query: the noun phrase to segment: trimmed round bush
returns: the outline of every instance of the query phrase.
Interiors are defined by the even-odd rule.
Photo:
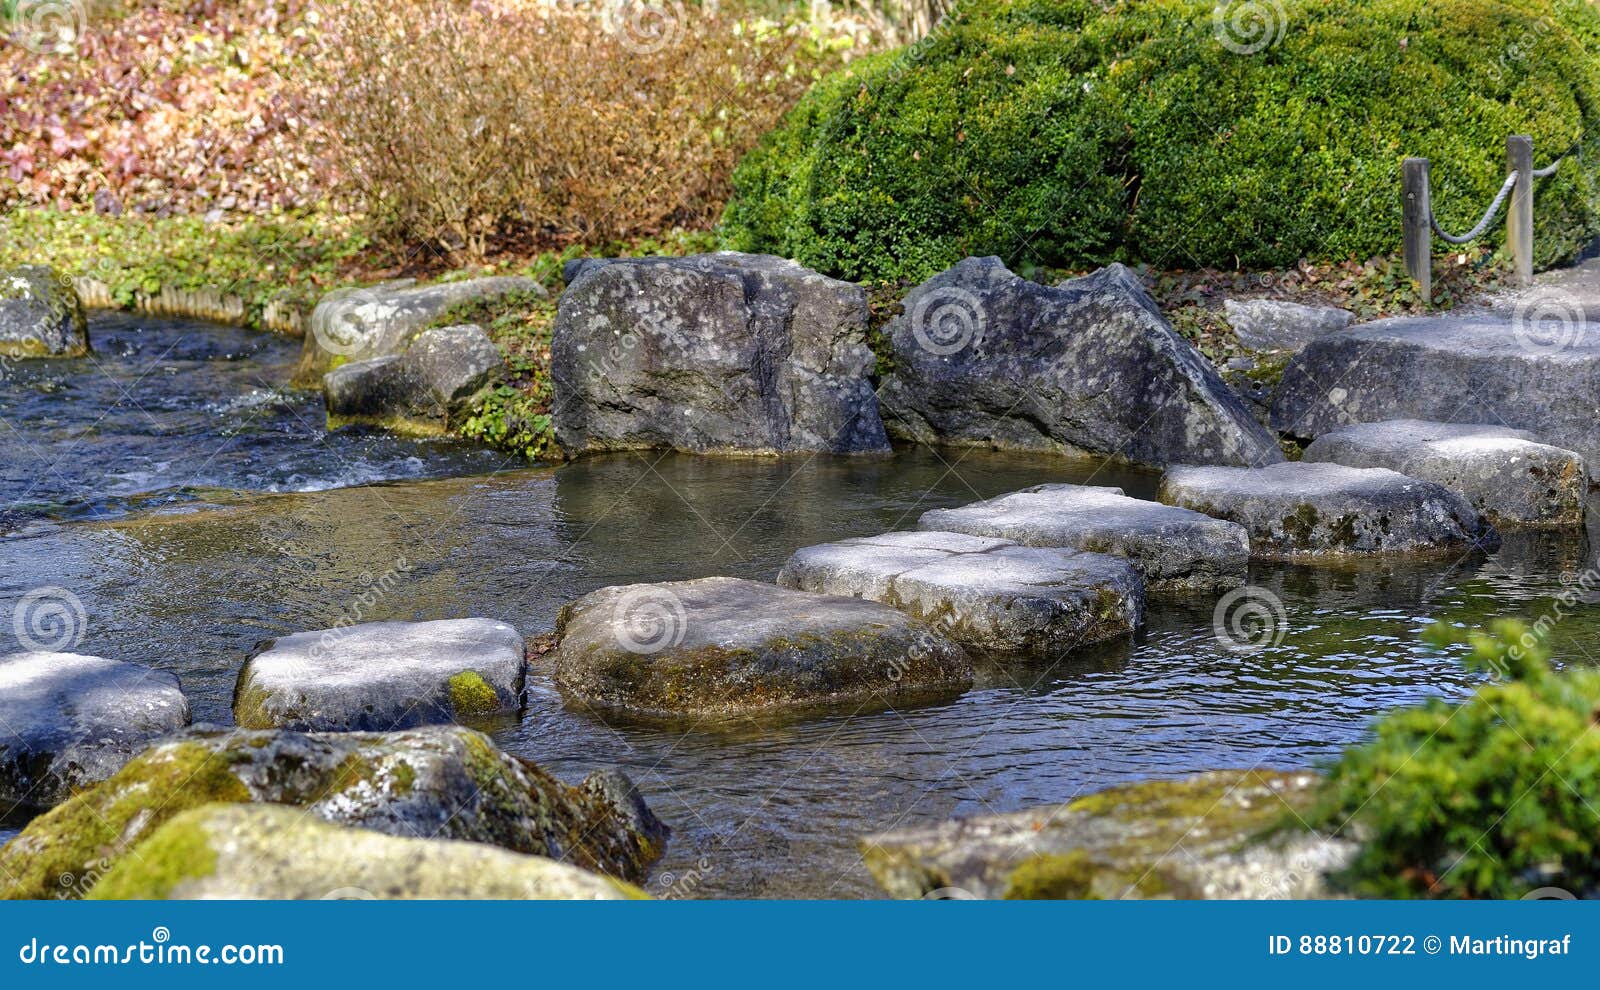
[[[1165,267],[1279,267],[1310,259],[1366,258],[1400,249],[1400,162],[1410,154],[1432,159],[1434,209],[1453,234],[1471,228],[1505,177],[1505,137],[1529,133],[1540,167],[1564,151],[1582,151],[1536,187],[1536,245],[1541,265],[1573,257],[1600,226],[1600,12],[1574,0],[974,0],[917,45],[864,60],[823,80],[739,165],[723,229],[729,247],[782,254],[836,276],[858,279],[922,278],[968,255],[996,254],[1012,265],[1079,266],[1121,260]]]

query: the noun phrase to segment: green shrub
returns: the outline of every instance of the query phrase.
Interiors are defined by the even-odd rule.
[[[1362,844],[1350,868],[1334,880],[1358,895],[1384,897],[1469,897],[1520,898],[1541,887],[1558,887],[1583,897],[1600,890],[1600,730],[1600,671],[1585,668],[1553,673],[1542,638],[1518,621],[1500,620],[1489,631],[1463,636],[1459,630],[1437,625],[1429,634],[1436,643],[1469,643],[1469,663],[1496,671],[1505,680],[1485,685],[1459,706],[1439,700],[1383,718],[1371,743],[1352,748],[1333,766],[1313,822],[1357,838]]]
[[[1118,259],[1168,267],[1282,267],[1304,258],[1369,257],[1399,248],[1399,163],[1408,154],[1432,159],[1435,207],[1446,227],[1460,233],[1474,223],[1503,179],[1506,136],[1532,134],[1539,164],[1584,141],[1585,156],[1539,184],[1536,213],[1538,256],[1542,264],[1572,256],[1600,224],[1600,13],[1574,0],[1298,0],[1241,6],[1268,14],[1259,52],[1239,53],[1213,0],[972,0],[919,44],[858,62],[822,82],[739,164],[723,228],[729,247],[781,253],[833,274],[858,279],[921,278],[967,255],[998,254],[1013,265],[1072,267]]]

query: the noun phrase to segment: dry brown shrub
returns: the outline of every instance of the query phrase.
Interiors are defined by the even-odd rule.
[[[506,244],[602,243],[711,224],[726,200],[730,172],[740,156],[838,55],[842,45],[825,43],[806,27],[762,23],[730,11],[676,2],[576,7],[544,3],[347,0],[321,8],[324,54],[315,69],[332,188],[350,199],[392,246],[432,245],[475,258]]]

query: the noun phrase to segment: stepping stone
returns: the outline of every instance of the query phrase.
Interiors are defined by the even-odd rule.
[[[1423,481],[1381,468],[1360,469],[1325,463],[1290,462],[1259,469],[1184,467],[1169,470],[1160,488],[1162,500],[1245,525],[1249,532],[1254,560],[1304,559],[1338,555],[1395,552],[1427,553],[1460,552],[1476,547],[1491,550],[1499,538],[1465,498],[1433,482]]]
[[[1529,432],[1499,426],[1436,423],[1418,420],[1393,420],[1345,427],[1321,435],[1304,451],[1305,462],[1331,462],[1357,468],[1379,467],[1438,484],[1463,495],[1497,527],[1582,527],[1589,479],[1583,457],[1572,451],[1541,443]]]
[[[1101,554],[1021,546],[1011,541],[944,532],[896,532],[804,548],[791,557],[776,580],[780,586],[818,593],[855,596],[887,604],[927,621],[964,647],[982,652],[1052,660],[1071,649],[1129,634],[1142,622],[1144,582],[1125,560]]]
[[[108,778],[155,739],[190,724],[190,708],[174,675],[135,664],[80,654],[34,651],[0,656],[0,813],[54,806],[69,798],[73,792]]]
[[[972,666],[966,652],[926,624],[885,605],[857,598],[819,595],[746,580],[718,577],[690,581],[607,587],[566,606],[558,618],[554,679],[569,699],[596,710],[654,718],[731,716],[827,706],[891,705],[958,694],[972,684]]]
[[[1224,305],[1225,316],[1241,344],[1253,350],[1298,350],[1318,337],[1343,330],[1353,322],[1354,315],[1345,309],[1328,306],[1309,306],[1292,302],[1266,299],[1235,300],[1226,298]]]
[[[482,329],[472,324],[428,330],[418,335],[402,355],[388,355],[345,364],[323,376],[323,389],[331,427],[361,421],[412,435],[440,435],[469,410],[472,398],[489,384],[504,362],[502,355]]]
[[[1065,548],[1124,557],[1144,579],[1148,593],[1232,588],[1244,583],[1250,548],[1244,528],[1196,512],[1126,496],[1119,488],[1049,483],[957,508],[927,511],[919,519],[918,528],[1011,540],[1024,546]]]
[[[284,728],[302,731],[385,731],[458,721],[477,721],[519,711],[525,674],[523,638],[507,624],[481,618],[421,622],[375,622],[322,631],[304,632],[266,642],[240,671],[234,698],[235,722],[246,728]]]
[[[1600,458],[1600,415],[1596,415],[1600,384],[1600,319],[1584,319],[1580,299],[1558,294],[1524,306],[1520,318],[1463,318],[1454,316],[1386,319],[1356,326],[1312,341],[1287,367],[1273,401],[1271,423],[1280,433],[1310,439],[1346,425],[1399,419],[1500,424],[1533,432],[1542,441],[1576,451],[1589,462]]]

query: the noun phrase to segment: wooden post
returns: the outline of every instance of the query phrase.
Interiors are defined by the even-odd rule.
[[[1507,246],[1512,256],[1516,284],[1524,286],[1531,285],[1533,276],[1533,153],[1531,136],[1518,135],[1507,138],[1507,170],[1517,172],[1517,179],[1511,193],[1507,217]]]
[[[1427,158],[1405,158],[1403,165],[1403,251],[1405,264],[1408,272],[1418,285],[1425,301],[1431,301],[1431,209],[1429,163]]]

